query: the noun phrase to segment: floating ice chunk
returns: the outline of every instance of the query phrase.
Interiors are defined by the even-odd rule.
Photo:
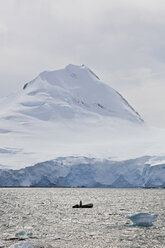
[[[33,236],[33,234],[30,230],[30,232],[26,232],[25,230],[20,230],[15,233],[15,237],[19,239],[25,239],[29,237],[30,238],[34,237]]]
[[[23,241],[25,242],[19,242],[14,244],[9,247],[10,248],[34,248],[34,247],[32,243],[28,241]]]
[[[15,237],[21,239],[25,239],[27,236],[27,232],[23,230],[20,230],[15,233]]]
[[[33,233],[31,232],[27,232],[27,236],[30,238],[34,237],[33,236]]]
[[[3,244],[0,240],[0,248],[5,246],[4,243]]]
[[[158,214],[142,213],[134,213],[136,214],[127,215],[126,218],[130,219],[133,223],[133,225],[140,226],[152,226],[154,221],[155,221],[158,215]]]

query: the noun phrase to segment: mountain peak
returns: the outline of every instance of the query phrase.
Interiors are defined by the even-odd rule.
[[[69,108],[68,111],[74,113],[73,116],[84,116],[84,113],[86,116],[93,115],[98,115],[110,117],[115,117],[132,121],[138,122],[142,122],[142,120],[138,113],[134,110],[122,96],[112,88],[106,84],[102,82],[96,74],[90,69],[84,65],[79,66],[70,64],[63,69],[52,71],[45,71],[39,74],[39,76],[30,82],[25,84],[24,89],[27,89],[27,94],[37,98],[41,97],[43,102],[42,106],[50,104],[50,98],[51,100],[51,106],[54,106],[53,109],[59,108],[59,101],[64,104],[60,105],[60,108],[62,112],[61,106],[67,106]],[[52,117],[54,111],[52,109]]]
[[[96,79],[100,80],[99,78],[90,68],[83,64],[80,66],[75,65],[71,64],[70,64],[66,66],[65,69],[72,73],[76,73],[74,74],[78,73],[79,75],[80,71],[83,71],[90,74],[96,78]]]
[[[142,123],[143,121],[140,116],[119,93],[109,86],[100,80],[98,76],[90,69],[84,65],[79,66],[70,64],[63,69],[51,71],[44,71],[38,75],[35,79],[24,85],[24,93],[18,101],[17,106],[20,105],[20,111],[25,115],[32,116],[44,120],[68,119],[73,119],[77,118],[83,121],[84,117],[97,119],[102,118],[118,118],[129,121],[132,121],[136,123]]]

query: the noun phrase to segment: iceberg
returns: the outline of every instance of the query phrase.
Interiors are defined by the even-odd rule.
[[[15,233],[15,237],[19,239],[25,239],[29,237],[29,238],[33,237],[33,233],[31,232],[27,232],[24,230],[19,230]]]
[[[154,221],[155,221],[158,215],[158,214],[142,213],[134,213],[136,214],[127,215],[126,218],[131,220],[133,224],[133,225],[140,226],[152,226]]]
[[[15,233],[15,238],[19,239],[23,239],[32,238],[33,237],[33,233],[31,232],[27,232],[24,230],[20,230]]]
[[[9,247],[10,248],[34,248],[33,244],[31,242],[27,241],[25,242],[19,242],[14,244]]]
[[[26,231],[22,230],[20,230],[15,233],[15,237],[19,238],[20,239],[24,239],[28,236],[27,235]]]

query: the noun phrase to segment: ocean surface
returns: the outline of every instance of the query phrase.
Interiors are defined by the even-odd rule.
[[[0,188],[0,247],[9,247],[10,245],[23,241],[15,238],[15,234],[19,229],[31,234],[23,236],[36,247],[77,248],[84,247],[88,248],[92,247],[101,248],[109,247],[118,248],[154,248],[158,247],[165,248],[165,189],[116,189],[58,188]],[[150,212],[159,214],[157,220],[152,227],[136,227],[128,225],[128,221],[124,216],[136,212]],[[76,204],[81,200],[84,203],[92,203],[95,205],[90,209],[76,209],[71,207]]]

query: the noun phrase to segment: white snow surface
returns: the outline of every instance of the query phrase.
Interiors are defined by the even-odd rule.
[[[101,160],[122,161],[148,156],[148,160],[144,163],[154,166],[164,164],[165,158],[165,153],[164,149],[165,141],[165,130],[150,127],[144,122],[140,116],[119,93],[103,82],[86,66],[81,66],[69,65],[65,68],[60,70],[43,72],[32,81],[25,84],[21,90],[7,97],[0,100],[0,169],[19,169],[47,161],[53,161],[61,157],[66,158],[66,161],[71,158],[89,158]],[[70,164],[74,163],[72,159]]]

